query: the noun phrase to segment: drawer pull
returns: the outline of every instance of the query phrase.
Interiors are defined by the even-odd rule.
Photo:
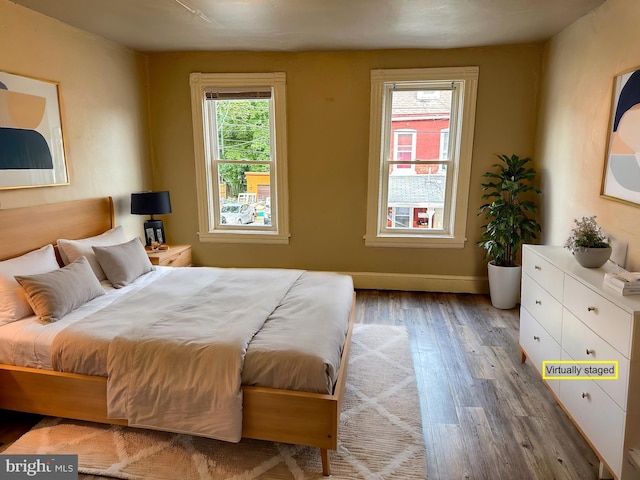
[[[542,302],[539,300],[535,300],[535,304],[537,305],[541,305]]]
[[[535,265],[534,268],[536,270],[541,270],[541,267],[539,265]]]
[[[535,336],[534,334],[533,338],[534,340],[539,341],[540,339],[540,337],[539,336]]]
[[[589,398],[589,394],[585,392],[583,392],[581,396],[582,396],[583,400],[585,398]]]
[[[587,348],[586,350],[586,354],[588,355],[595,354],[595,350],[593,349],[591,349]]]
[[[586,309],[590,312],[598,310],[595,308],[597,307],[592,306],[590,306]]]

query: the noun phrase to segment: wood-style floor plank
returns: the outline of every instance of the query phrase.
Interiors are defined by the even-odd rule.
[[[481,295],[370,291],[357,291],[357,320],[362,323],[405,325],[409,332],[421,404],[427,454],[429,480],[473,479],[478,480],[514,479],[531,480],[596,480],[598,471],[598,458],[556,402],[531,365],[520,363],[518,310],[500,310],[493,308],[487,296]]]

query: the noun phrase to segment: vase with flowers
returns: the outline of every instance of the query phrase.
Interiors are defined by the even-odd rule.
[[[564,246],[571,251],[579,264],[584,267],[589,268],[598,268],[605,264],[610,257],[612,250],[608,238],[604,233],[596,221],[596,216],[584,216],[580,219],[574,219],[574,226],[571,231],[571,233]]]

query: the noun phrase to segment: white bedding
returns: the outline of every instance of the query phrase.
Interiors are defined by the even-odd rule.
[[[101,312],[96,313],[58,335],[53,348],[55,370],[92,374],[94,342],[84,349],[88,329],[92,339],[113,338],[104,348],[108,352],[106,365],[108,370],[107,409],[110,418],[126,418],[130,426],[159,429],[210,437],[233,442],[240,441],[242,430],[242,398],[241,379],[245,355],[250,341],[304,273],[297,270],[249,269],[174,269],[165,279],[155,282],[135,295],[131,295]],[[125,320],[114,326],[114,318],[123,319],[130,315],[135,319],[133,327]]]
[[[5,364],[51,370],[53,369],[51,359],[51,347],[53,340],[59,331],[91,314],[101,310],[119,298],[129,293],[134,292],[162,277],[171,270],[171,267],[156,267],[154,271],[140,277],[128,286],[117,290],[106,280],[101,283],[107,294],[100,296],[68,314],[58,322],[52,323],[41,323],[35,315],[23,319],[0,327],[0,363]]]
[[[127,418],[130,425],[195,434],[237,442],[241,435],[242,385],[254,385],[331,394],[338,371],[352,301],[353,285],[350,277],[329,273],[271,269],[222,269],[208,268],[186,269],[158,268],[117,291],[103,282],[107,294],[96,298],[53,324],[41,324],[33,317],[0,327],[0,363],[59,370],[77,373],[108,376],[109,417]],[[226,357],[219,357],[219,338],[229,337],[223,344]],[[232,367],[226,370],[217,368],[223,361]]]

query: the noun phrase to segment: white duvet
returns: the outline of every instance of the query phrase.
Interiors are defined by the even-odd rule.
[[[242,384],[330,393],[336,378],[353,295],[352,278],[342,275],[294,270],[194,268],[155,271],[138,279],[135,286],[99,297],[56,324],[40,325],[31,321],[12,329],[0,328],[0,363],[18,363],[5,361],[7,332],[13,332],[16,338],[36,338],[31,347],[34,351],[49,352],[53,369],[108,377],[108,414],[110,418],[125,418],[134,426],[187,433],[235,442],[240,439],[242,427]],[[29,341],[14,342],[14,350],[28,351]]]
[[[108,376],[108,413],[111,418],[125,418],[134,426],[187,433],[230,441],[239,441],[242,428],[242,384],[331,394],[337,375],[353,297],[353,283],[350,277],[331,273],[276,269],[228,269],[206,268],[173,269],[160,267],[118,291],[105,285],[107,294],[94,299],[55,323],[41,324],[33,317],[0,327],[0,363],[103,376]]]
[[[294,270],[249,269],[177,269],[139,292],[69,327],[56,336],[52,349],[53,365],[56,370],[92,374],[92,364],[104,358],[96,351],[96,344],[86,348],[86,342],[101,344],[107,348],[108,396],[108,414],[110,418],[126,418],[131,426],[167,430],[210,437],[233,442],[240,441],[242,429],[242,372],[245,354],[249,343],[303,272]],[[134,324],[121,320],[114,325],[114,319],[136,319]],[[109,343],[101,341],[115,334],[115,338]]]
[[[100,296],[71,312],[55,323],[41,323],[35,316],[27,317],[21,320],[0,327],[0,363],[41,369],[52,370],[51,359],[51,345],[56,335],[65,328],[89,315],[106,307],[123,296],[139,290],[162,277],[171,271],[171,267],[155,267],[155,270],[140,277],[131,284],[121,289],[116,289],[106,280],[101,283],[107,294]]]

